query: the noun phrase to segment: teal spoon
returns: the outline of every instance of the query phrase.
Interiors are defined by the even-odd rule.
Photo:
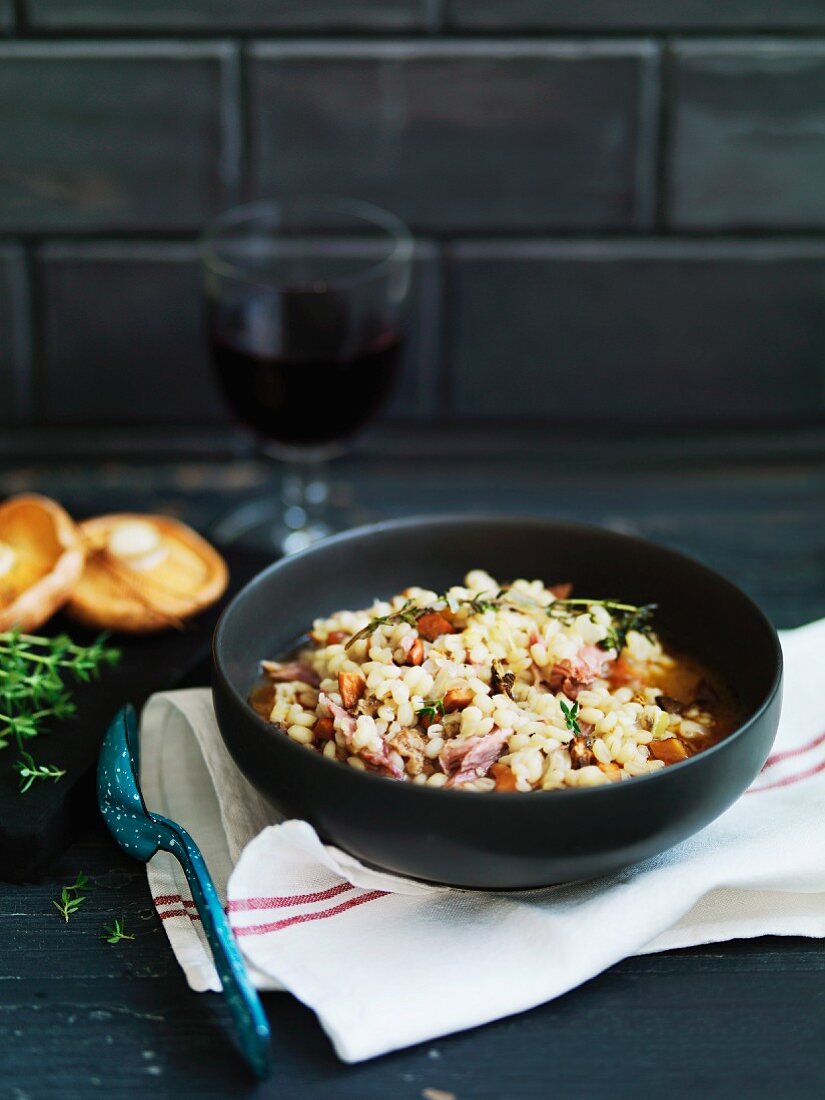
[[[215,966],[220,978],[243,1056],[258,1077],[267,1078],[271,1069],[270,1029],[259,998],[249,981],[236,943],[212,880],[199,849],[185,829],[169,819],[147,810],[139,785],[139,743],[137,717],[133,708],[128,705],[120,710],[109,727],[100,752],[97,776],[98,802],[106,825],[121,848],[136,859],[146,862],[159,850],[169,852],[177,858],[185,874],[212,953]]]

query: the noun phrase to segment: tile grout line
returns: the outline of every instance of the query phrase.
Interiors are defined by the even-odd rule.
[[[44,377],[43,357],[46,337],[44,331],[45,315],[36,246],[23,243],[24,289],[25,301],[20,305],[19,314],[25,318],[26,330],[25,336],[26,346],[23,350],[25,369],[18,372],[17,414],[21,422],[28,426],[36,424],[40,412],[38,395],[42,392]]]

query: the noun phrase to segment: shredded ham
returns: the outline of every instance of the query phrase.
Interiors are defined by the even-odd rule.
[[[454,739],[446,742],[439,755],[439,761],[444,772],[448,777],[445,787],[451,787],[486,776],[487,772],[498,759],[512,731],[497,729],[488,734]]]
[[[321,692],[319,695],[319,704],[326,707],[334,721],[335,728],[340,731],[349,742],[355,732],[357,724],[356,718],[348,713],[343,707],[333,701],[328,694]]]
[[[557,662],[553,667],[548,677],[544,677],[552,691],[561,691],[572,700],[576,699],[580,691],[590,686],[596,679],[605,675],[608,666],[615,658],[614,651],[605,651],[594,645],[583,645],[575,657]]]
[[[380,737],[380,750],[374,751],[365,748],[356,750],[352,745],[352,739],[355,733],[358,721],[341,706],[333,701],[328,694],[322,692],[319,696],[319,704],[323,704],[329,711],[336,729],[342,733],[351,752],[360,757],[364,762],[383,774],[387,774],[397,779],[406,779],[405,773],[392,758],[389,750],[384,739]]]
[[[316,688],[320,685],[320,679],[313,669],[300,661],[288,662],[278,662],[267,660],[261,660],[261,668],[268,678],[275,682],[302,682]]]

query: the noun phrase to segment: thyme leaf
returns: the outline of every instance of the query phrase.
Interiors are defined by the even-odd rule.
[[[112,926],[105,926],[101,935],[100,939],[110,944],[116,944],[123,940],[135,940],[135,935],[125,933],[125,920],[114,919]]]
[[[356,642],[368,638],[381,626],[394,625],[404,622],[414,626],[420,617],[429,609],[416,607],[413,600],[408,599],[402,607],[397,611],[384,616],[374,617],[368,624],[349,639],[345,646],[345,650],[350,649]]]
[[[417,710],[416,714],[419,719],[426,719],[429,724],[435,722],[439,717],[443,717],[445,712],[443,699],[433,699],[431,700],[424,700],[422,707]]]
[[[62,887],[60,900],[53,900],[52,902],[67,924],[71,915],[75,913],[86,897],[79,892],[88,884],[88,877],[79,872],[74,883]]]
[[[76,710],[65,682],[68,677],[78,682],[88,682],[99,675],[102,668],[116,664],[120,656],[118,649],[105,645],[105,634],[99,637],[89,646],[77,645],[65,634],[50,638],[13,631],[0,632],[0,748],[6,747],[14,739],[21,754],[17,769],[22,775],[21,793],[30,788],[29,779],[47,778],[58,779],[57,770],[31,775],[20,770],[20,761],[28,769],[37,767],[24,751],[24,744],[38,735],[50,719],[60,720],[72,717]]]
[[[658,605],[654,603],[640,606],[622,603],[615,600],[602,600],[583,598],[566,598],[556,600],[547,607],[547,613],[552,617],[560,619],[565,625],[570,625],[577,615],[595,606],[603,607],[610,613],[611,619],[606,636],[599,644],[601,648],[621,650],[625,646],[628,634],[631,630],[642,634],[650,638],[654,636],[652,619]]]
[[[573,702],[572,706],[568,706],[561,698],[559,701],[560,705],[567,729],[575,735],[581,735],[581,728],[577,719],[579,708],[578,701]]]
[[[36,780],[45,780],[50,779],[56,782],[66,774],[65,770],[53,765],[37,765],[29,752],[21,750],[19,759],[15,762],[14,767],[20,777],[20,794],[25,793],[29,790]]]

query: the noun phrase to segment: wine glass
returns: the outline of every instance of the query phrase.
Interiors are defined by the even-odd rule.
[[[369,203],[334,196],[301,197],[251,203],[228,211],[208,226],[201,240],[206,320],[212,359],[222,391],[234,413],[255,431],[262,453],[286,463],[281,502],[255,502],[220,525],[224,533],[293,553],[331,532],[326,461],[344,452],[353,436],[381,410],[393,390],[407,328],[414,240],[397,217]]]

